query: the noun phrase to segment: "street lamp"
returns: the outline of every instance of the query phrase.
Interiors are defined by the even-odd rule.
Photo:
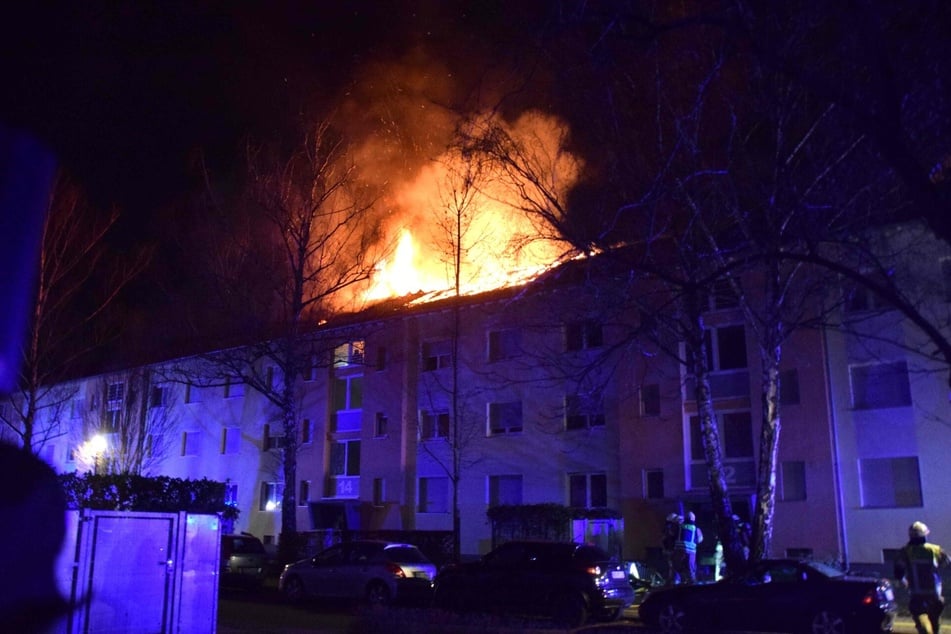
[[[107,441],[105,437],[100,434],[95,434],[87,443],[88,448],[93,460],[93,473],[98,476],[98,470],[100,458],[107,448]]]

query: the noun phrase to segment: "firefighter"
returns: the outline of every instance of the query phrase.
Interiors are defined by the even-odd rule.
[[[673,556],[675,544],[679,536],[680,527],[683,522],[683,517],[676,513],[670,513],[666,518],[662,536],[662,548],[667,566],[667,584],[679,584],[680,580]]]
[[[909,608],[919,634],[938,634],[940,627],[940,618],[944,605],[942,593],[942,584],[939,569],[951,565],[951,560],[948,555],[939,545],[927,542],[927,537],[930,531],[924,523],[916,521],[909,528],[909,541],[899,552],[895,562],[894,572],[899,584],[909,589]]]
[[[703,540],[703,533],[696,524],[696,520],[694,512],[688,512],[685,517],[674,546],[674,556],[675,568],[681,580],[685,580],[686,583],[692,584],[696,582],[697,564],[696,566],[697,547]]]

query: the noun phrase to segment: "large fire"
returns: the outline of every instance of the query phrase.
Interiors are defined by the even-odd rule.
[[[425,301],[455,293],[467,295],[525,282],[557,264],[565,255],[564,243],[541,239],[537,216],[523,212],[525,196],[533,196],[540,202],[546,194],[556,196],[562,204],[578,178],[581,165],[578,159],[564,151],[565,126],[555,118],[529,112],[507,128],[506,132],[528,152],[522,160],[529,161],[533,172],[544,184],[516,177],[489,163],[472,164],[472,157],[458,152],[449,151],[417,172],[412,180],[393,189],[389,238],[395,246],[390,256],[376,266],[362,301],[368,302],[426,291]]]

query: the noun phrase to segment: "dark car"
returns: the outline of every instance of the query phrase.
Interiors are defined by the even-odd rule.
[[[413,544],[373,540],[356,540],[335,545],[318,553],[310,558],[286,565],[279,579],[279,589],[290,602],[299,602],[306,598],[324,599],[329,598],[360,600],[373,604],[384,604],[397,601],[420,601],[428,603],[431,599],[433,578],[437,567]]]
[[[561,624],[577,627],[591,616],[602,621],[615,620],[634,600],[634,590],[628,580],[628,573],[620,563],[601,548],[569,542],[512,541],[498,547],[476,562],[452,565],[440,571],[434,583],[434,600],[437,606],[458,611],[477,610],[530,615],[551,618]]]
[[[891,631],[897,608],[892,587],[887,579],[848,575],[823,563],[785,559],[772,559],[758,562],[747,572],[712,583],[704,584],[671,586],[651,591],[639,607],[640,618],[647,625],[662,632],[671,633],[700,629],[707,631],[807,632],[830,634],[884,632]]]
[[[242,532],[242,534],[225,534],[221,536],[221,583],[225,585],[259,587],[263,584],[265,578],[268,555],[263,544],[257,537]]]

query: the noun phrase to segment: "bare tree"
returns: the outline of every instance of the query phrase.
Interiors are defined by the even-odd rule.
[[[272,405],[276,424],[282,431],[281,469],[285,486],[281,512],[281,555],[289,560],[297,555],[297,503],[295,498],[302,372],[315,366],[331,367],[333,345],[311,336],[316,327],[346,304],[345,295],[359,283],[367,280],[375,262],[376,227],[369,215],[374,199],[357,185],[358,166],[352,160],[347,142],[326,118],[304,132],[289,151],[249,142],[247,146],[247,183],[237,209],[231,209],[211,238],[213,246],[208,251],[213,279],[209,287],[221,311],[232,323],[232,345],[200,357],[199,368],[178,368],[180,379],[203,385],[223,385],[239,381],[263,395]]]
[[[68,433],[64,426],[76,388],[67,380],[80,370],[80,363],[99,346],[105,344],[110,336],[107,311],[124,287],[142,271],[150,256],[146,250],[125,261],[110,253],[106,240],[107,235],[120,217],[116,208],[103,215],[91,207],[78,184],[66,172],[59,172],[51,189],[42,234],[36,291],[27,338],[22,347],[23,360],[17,389],[7,396],[8,406],[0,409],[0,420],[20,441],[24,449],[36,452],[47,442]]]
[[[160,466],[178,439],[176,434],[178,421],[174,413],[173,392],[168,384],[163,382],[160,375],[146,366],[119,374],[102,375],[88,385],[81,407],[81,425],[73,430],[72,445],[78,447],[77,461],[81,466],[98,473],[150,475],[153,468]]]

